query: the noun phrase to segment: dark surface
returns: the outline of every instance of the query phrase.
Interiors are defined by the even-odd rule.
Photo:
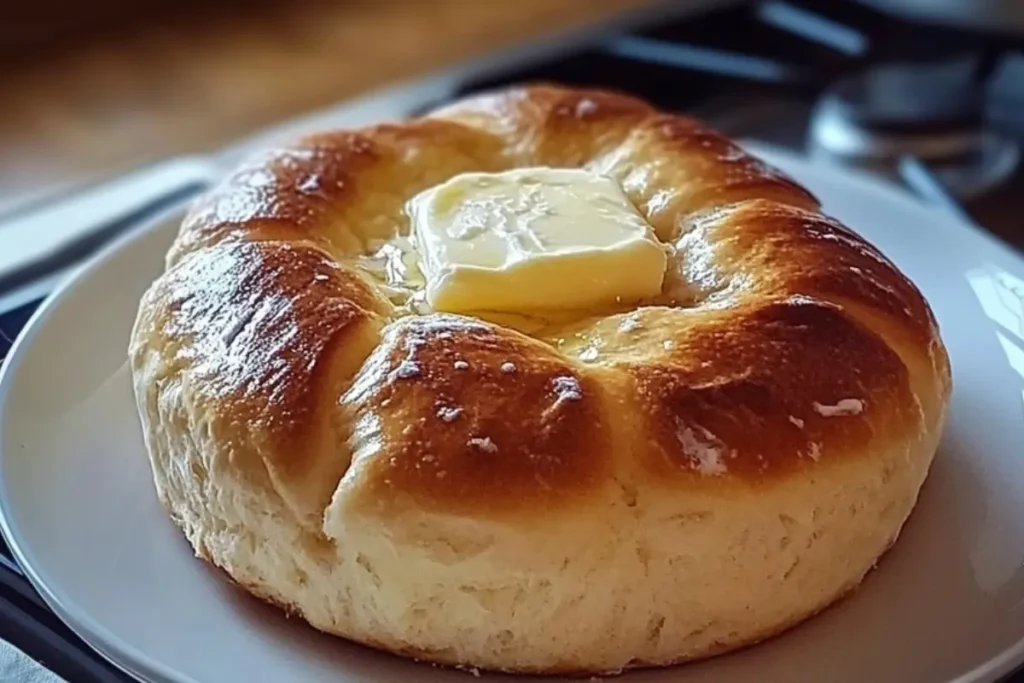
[[[457,95],[514,82],[543,80],[615,88],[636,93],[665,108],[687,111],[707,119],[730,135],[762,140],[796,150],[804,150],[807,118],[814,104],[828,86],[873,65],[890,61],[962,59],[973,71],[978,83],[963,90],[967,98],[985,98],[948,108],[947,114],[959,122],[983,116],[987,124],[1011,137],[1024,138],[1024,78],[1006,77],[1004,67],[1019,56],[1020,46],[966,32],[917,26],[889,18],[855,3],[830,0],[801,0],[789,3],[754,2],[651,28],[631,35],[610,36],[590,48],[562,58],[526,68],[510,65],[498,75],[463,85]],[[72,683],[106,683],[131,680],[110,667],[64,627],[30,587],[5,548],[0,548],[0,635]],[[1019,172],[996,191],[974,199],[967,208],[976,220],[1015,247],[1024,246],[1024,228],[1017,217],[1024,195],[1024,175]],[[38,303],[34,302],[0,314],[0,358],[4,355]],[[920,102],[909,101],[896,105],[901,125],[906,125],[903,114],[920,108]],[[820,32],[821,23],[798,20],[807,9],[836,30]],[[1007,683],[1024,683],[1024,673],[1008,678]],[[780,14],[765,10],[784,4],[788,11]]]

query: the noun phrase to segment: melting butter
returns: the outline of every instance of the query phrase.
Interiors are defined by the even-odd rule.
[[[365,272],[369,274],[392,304],[399,308],[400,312],[411,313],[428,313],[424,290],[425,280],[419,266],[419,261],[415,246],[407,237],[397,236],[385,241],[376,241],[368,245],[371,253],[357,257],[357,265]]]
[[[425,301],[435,310],[463,313],[488,312],[489,319],[504,316],[533,325],[534,319],[550,320],[567,311],[591,310],[619,302],[657,296],[661,291],[668,259],[667,248],[656,240],[653,230],[631,204],[620,186],[610,179],[579,169],[524,168],[495,174],[475,173],[461,174],[412,198],[407,208],[425,282]]]

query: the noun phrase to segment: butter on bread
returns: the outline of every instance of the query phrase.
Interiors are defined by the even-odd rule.
[[[158,497],[197,553],[254,594],[305,618],[315,628],[378,648],[433,662],[516,672],[589,674],[679,662],[725,652],[777,634],[820,611],[857,586],[893,542],[913,509],[942,433],[951,389],[949,362],[931,310],[914,285],[874,247],[822,211],[809,191],[697,121],[657,110],[641,100],[611,92],[537,85],[474,96],[410,121],[313,135],[255,157],[194,205],[168,255],[168,266],[141,301],[129,352],[138,407]],[[607,242],[573,231],[573,244],[584,251],[613,243],[611,259],[586,267],[645,271],[607,274],[614,286],[569,292],[577,280],[598,280],[556,248],[557,273],[515,274],[508,248],[497,243],[486,261],[462,254],[442,236],[444,219],[426,226],[409,201],[466,173],[499,178],[536,168],[584,170],[617,186],[637,217],[615,219]],[[499,301],[509,321],[540,301],[572,310],[546,311],[535,327],[465,313]],[[457,270],[481,266],[489,289],[474,290]],[[454,282],[427,289],[449,270]],[[456,193],[448,218],[468,195]]]
[[[466,173],[419,193],[410,201],[408,210],[426,281],[426,300],[434,310],[459,313],[588,310],[625,301],[634,302],[660,294],[667,264],[666,247],[658,242],[651,229],[616,182],[581,169],[524,168],[497,173]]]

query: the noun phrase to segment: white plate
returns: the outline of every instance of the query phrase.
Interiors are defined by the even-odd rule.
[[[239,593],[193,556],[156,501],[126,372],[125,349],[139,296],[158,272],[180,216],[171,215],[106,251],[45,305],[16,344],[0,381],[0,510],[3,530],[19,561],[53,609],[102,654],[144,680],[162,683],[259,683],[463,681],[466,675],[401,660],[322,635]],[[955,388],[951,418],[941,450],[918,507],[896,547],[852,598],[796,630],[761,646],[699,664],[626,676],[629,683],[785,681],[903,683],[995,680],[1024,660],[1024,263],[978,231],[877,182],[773,152],[761,152],[817,192],[828,210],[871,239],[918,283],[935,308],[953,360]]]

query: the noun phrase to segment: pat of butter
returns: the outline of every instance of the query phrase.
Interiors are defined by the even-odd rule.
[[[618,302],[638,300],[660,294],[667,263],[666,248],[656,240],[652,229],[613,180],[579,169],[525,168],[495,174],[471,173],[459,175],[414,197],[407,207],[425,278],[427,302],[436,310],[452,312],[520,312],[594,308]]]

